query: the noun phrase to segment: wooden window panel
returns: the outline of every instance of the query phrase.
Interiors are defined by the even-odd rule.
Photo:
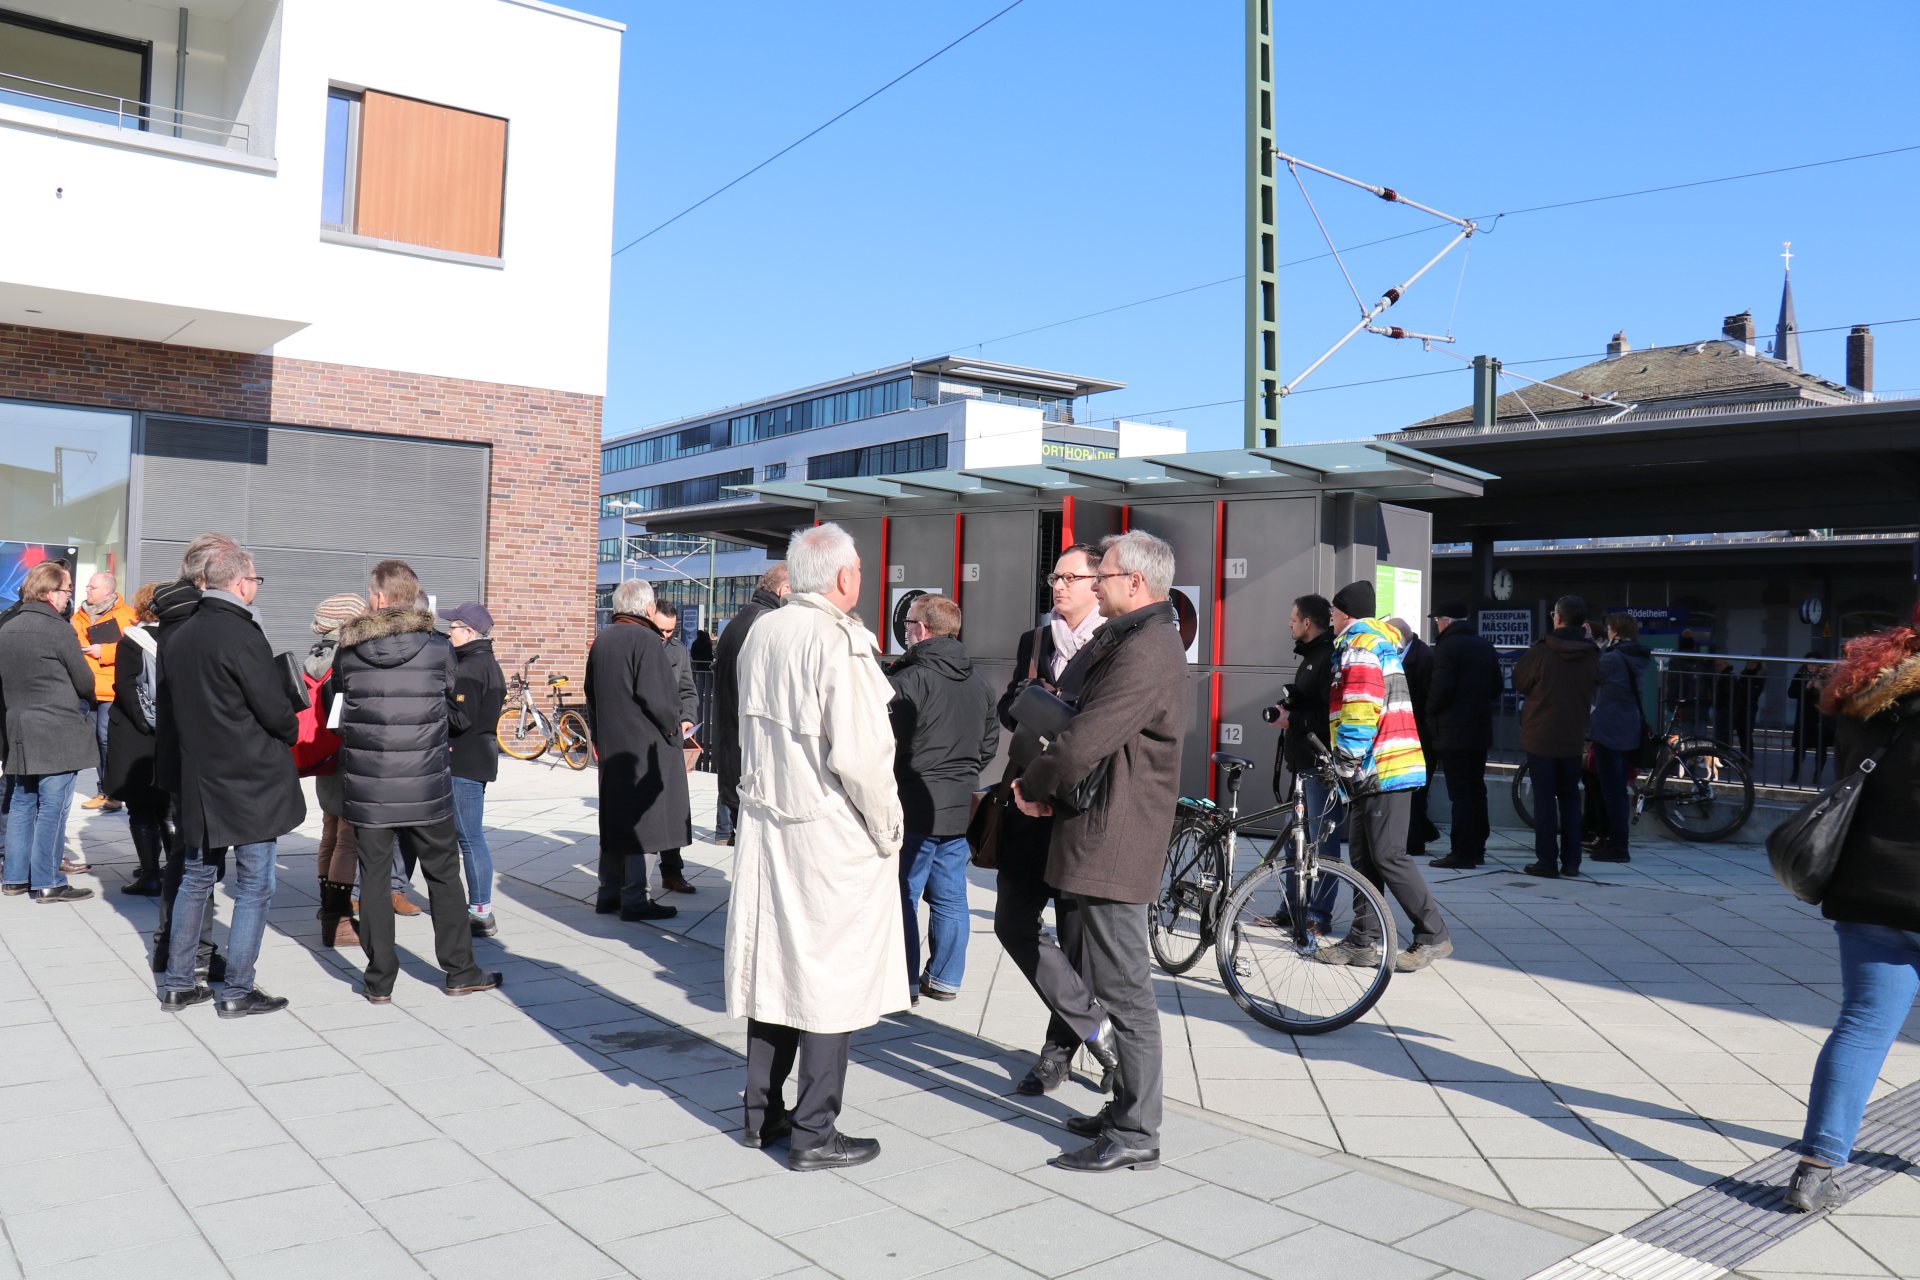
[[[507,121],[501,119],[368,90],[362,98],[357,233],[370,237],[488,257],[500,257]]]

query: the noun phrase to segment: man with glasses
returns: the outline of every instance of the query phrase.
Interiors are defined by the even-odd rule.
[[[1107,1017],[1080,972],[1079,918],[1069,899],[1058,898],[1045,876],[1054,819],[1008,811],[1002,833],[994,921],[995,936],[1051,1013],[1043,1046],[1016,1091],[1035,1097],[1054,1091],[1069,1075],[1073,1057],[1085,1045],[1096,1054],[1108,1051],[1098,1039]],[[1010,774],[1030,763],[1038,744],[1020,735],[1010,710],[1029,682],[1070,699],[1079,679],[1067,677],[1070,667],[1103,622],[1094,590],[1101,551],[1091,544],[1075,543],[1063,549],[1046,580],[1054,608],[1018,644],[1013,678],[996,706],[1000,724],[1016,735],[1009,749]],[[1054,903],[1056,935],[1046,933],[1043,914],[1050,900]]]
[[[221,1019],[266,1014],[285,1009],[289,1002],[257,988],[253,979],[274,891],[276,840],[305,820],[305,805],[290,748],[298,736],[297,716],[284,679],[260,626],[254,602],[265,581],[245,548],[229,543],[216,548],[206,561],[203,593],[194,612],[168,641],[165,651],[166,685],[179,756],[178,829],[186,864],[174,909],[167,969],[159,984],[160,1005],[172,1013],[216,997],[196,976],[204,914],[212,910],[211,891],[229,849],[235,868],[228,888],[234,900],[225,977],[215,1005]]]

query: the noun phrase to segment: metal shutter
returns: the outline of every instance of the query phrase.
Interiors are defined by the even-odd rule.
[[[364,595],[369,571],[382,558],[406,559],[441,605],[483,598],[491,450],[484,446],[319,430],[148,418],[137,446],[135,474],[140,515],[138,577],[165,582],[175,576],[186,544],[207,530],[229,532],[253,551],[258,571],[267,581],[256,604],[275,650],[306,651],[313,607],[328,595],[348,591]]]

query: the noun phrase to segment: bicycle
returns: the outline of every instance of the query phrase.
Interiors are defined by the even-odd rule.
[[[1266,1026],[1299,1035],[1322,1034],[1348,1025],[1376,1005],[1391,979],[1397,951],[1396,920],[1377,888],[1347,865],[1319,859],[1318,848],[1332,828],[1332,808],[1347,797],[1323,744],[1313,743],[1332,794],[1324,812],[1310,816],[1301,775],[1296,774],[1285,802],[1241,818],[1237,807],[1241,773],[1253,767],[1251,759],[1215,752],[1211,762],[1225,770],[1228,794],[1225,808],[1206,800],[1182,799],[1163,872],[1160,894],[1150,914],[1150,945],[1156,961],[1170,974],[1185,973],[1212,944],[1221,980],[1237,1004]],[[1236,883],[1230,880],[1240,833],[1279,815],[1286,815],[1266,854]],[[1318,954],[1351,934],[1358,923],[1377,940],[1378,956],[1372,965],[1355,967],[1319,960]]]
[[[497,721],[496,734],[502,751],[516,759],[533,760],[552,748],[572,770],[584,770],[592,757],[591,737],[584,715],[567,705],[563,691],[569,680],[556,673],[546,679],[551,699],[551,715],[534,702],[529,676],[531,667],[540,660],[537,655],[524,663],[520,672],[509,680],[510,701]]]
[[[1744,825],[1756,804],[1751,762],[1736,747],[1709,737],[1685,734],[1678,729],[1681,710],[1696,700],[1676,699],[1652,761],[1633,781],[1633,823],[1650,805],[1670,831],[1684,839],[1705,843],[1724,839]],[[1527,763],[1523,762],[1512,779],[1511,794],[1516,813],[1527,828],[1534,827],[1532,784]],[[1591,769],[1583,769],[1583,794],[1599,796],[1598,777]]]

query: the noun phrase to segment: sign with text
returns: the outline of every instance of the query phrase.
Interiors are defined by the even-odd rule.
[[[1396,568],[1388,565],[1376,565],[1376,616],[1380,618],[1398,617],[1408,622],[1411,627],[1418,629],[1424,620],[1423,574],[1420,570]]]
[[[1496,646],[1529,646],[1533,641],[1533,611],[1529,609],[1481,609],[1478,614],[1478,633]]]

